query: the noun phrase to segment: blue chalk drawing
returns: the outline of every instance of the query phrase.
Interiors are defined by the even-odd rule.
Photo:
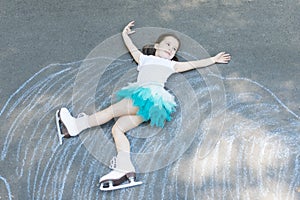
[[[5,194],[1,193],[0,195],[1,199],[3,197],[7,199],[12,200],[13,198],[12,192],[11,191],[10,186],[6,179],[0,175],[0,180],[4,183],[5,187],[7,193]]]

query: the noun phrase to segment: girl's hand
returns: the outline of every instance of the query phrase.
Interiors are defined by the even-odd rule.
[[[132,27],[134,26],[134,21],[131,21],[130,24],[129,22],[127,26],[124,27],[126,28],[124,28],[122,33],[124,33],[128,35],[135,33],[135,31],[132,31],[131,28]]]
[[[226,64],[230,61],[231,57],[230,54],[228,54],[224,52],[222,52],[218,53],[215,57],[214,55],[213,60],[216,62],[214,63],[219,63]]]

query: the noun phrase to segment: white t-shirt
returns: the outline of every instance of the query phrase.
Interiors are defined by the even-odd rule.
[[[150,56],[142,54],[139,59],[139,64],[137,68],[139,72],[137,79],[138,84],[148,84],[146,83],[153,84],[159,84],[163,86],[167,80],[170,75],[176,72],[174,69],[174,65],[176,64],[176,61],[173,61],[155,56],[150,55]]]

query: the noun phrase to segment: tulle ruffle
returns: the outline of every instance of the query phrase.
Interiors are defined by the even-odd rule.
[[[140,116],[146,121],[150,120],[150,124],[153,126],[163,127],[165,122],[171,120],[171,113],[175,111],[176,103],[173,96],[161,86],[159,85],[139,86],[135,84],[132,84],[123,88],[116,93],[118,99],[120,100],[124,98],[128,98],[132,99],[134,106],[139,107],[138,115]]]

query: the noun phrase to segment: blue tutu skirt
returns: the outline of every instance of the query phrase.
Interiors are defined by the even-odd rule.
[[[165,122],[171,120],[171,113],[175,112],[176,103],[173,96],[160,85],[156,85],[140,86],[134,83],[128,86],[123,88],[116,93],[118,100],[125,98],[129,98],[133,101],[133,105],[138,107],[139,109],[137,113],[140,116],[146,121],[150,120],[151,126],[163,127]]]

